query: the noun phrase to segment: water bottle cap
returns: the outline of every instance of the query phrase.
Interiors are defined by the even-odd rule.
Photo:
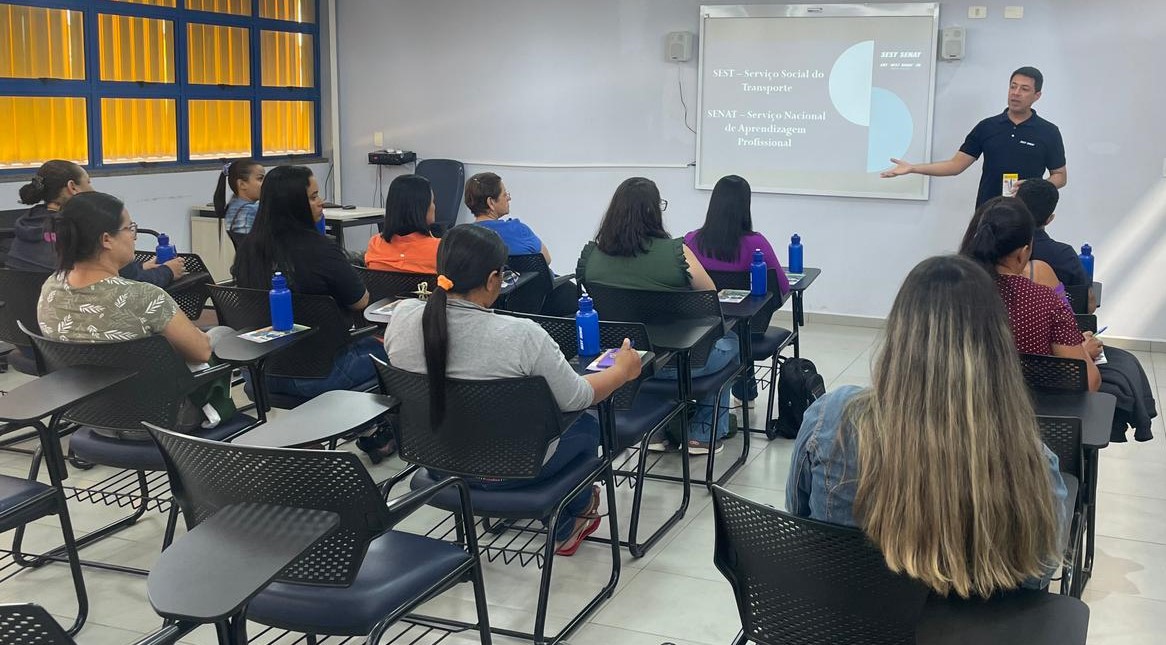
[[[579,307],[580,311],[591,311],[593,308],[593,301],[591,297],[585,293],[579,298]]]
[[[169,246],[169,239],[168,235],[164,233],[160,233],[158,236],[159,246]]]
[[[796,244],[800,243],[801,237],[796,233],[792,235],[791,239],[791,243]]]
[[[272,285],[274,289],[282,289],[286,288],[286,279],[284,275],[280,272],[276,272],[272,279]]]
[[[1088,244],[1084,244],[1081,248],[1081,254],[1087,255],[1091,254],[1091,246]]]

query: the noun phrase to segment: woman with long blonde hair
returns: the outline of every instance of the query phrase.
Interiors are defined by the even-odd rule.
[[[938,593],[984,597],[1021,586],[1041,588],[1060,561],[1062,511],[1066,490],[1054,456],[1041,442],[1003,306],[990,276],[974,262],[957,256],[932,257],[916,266],[904,281],[887,320],[884,343],[872,367],[872,385],[865,389],[845,385],[821,398],[807,410],[796,444],[787,489],[787,510],[801,516],[861,528],[882,551],[890,569],[919,580]]]

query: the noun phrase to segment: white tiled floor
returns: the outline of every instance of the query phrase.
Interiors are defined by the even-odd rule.
[[[1084,596],[1091,607],[1091,644],[1160,644],[1166,629],[1166,443],[1160,437],[1151,442],[1113,445],[1104,451],[1101,463],[1096,572]],[[721,645],[730,642],[739,626],[730,588],[712,565],[713,525],[709,494],[696,488],[686,518],[641,560],[623,553],[621,578],[616,594],[567,640],[574,645],[656,645],[660,643]],[[130,642],[159,625],[147,602],[144,578],[99,570],[85,569],[91,604],[90,618],[77,640],[83,644],[116,645]],[[877,330],[819,324],[805,328],[802,355],[813,360],[830,388],[844,383],[867,384]],[[588,542],[574,558],[556,560],[549,627],[556,628],[608,578],[606,548]],[[536,570],[503,565],[500,560],[486,566],[486,581],[493,624],[529,629],[536,592]],[[792,441],[765,442],[757,439],[749,461],[728,487],[767,504],[782,505]],[[0,586],[0,602],[33,601],[46,606],[64,623],[74,614],[71,583],[65,565],[52,565],[39,570],[25,571]],[[162,516],[152,512],[139,524],[83,551],[85,557],[148,567],[155,560],[163,527]],[[680,499],[678,486],[654,483],[645,489],[645,528],[670,513]],[[470,618],[473,610],[471,590],[463,584],[430,604],[429,614]],[[77,503],[70,506],[78,531],[89,530],[116,517],[110,508]],[[1137,353],[1162,400],[1166,390],[1166,354]],[[48,519],[33,526],[25,543],[32,548],[60,543],[56,523]],[[0,452],[0,472],[24,477],[28,457]],[[0,375],[0,389],[11,390],[27,378],[12,372]],[[190,635],[185,643],[214,643],[214,632],[205,628]],[[403,466],[394,459],[372,469],[380,480]],[[626,529],[630,494],[620,489],[622,528]],[[75,479],[92,480],[99,471],[71,471]],[[443,642],[459,644],[477,642],[463,634]],[[9,545],[12,532],[0,536],[0,547]],[[732,446],[721,457],[731,459]],[[519,642],[498,637],[498,643]]]

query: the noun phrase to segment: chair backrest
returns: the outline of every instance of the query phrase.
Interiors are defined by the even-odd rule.
[[[374,358],[383,392],[401,401],[396,436],[400,456],[405,461],[450,474],[474,477],[513,479],[533,478],[540,471],[550,443],[563,433],[565,424],[549,386],[541,376],[473,381],[447,378],[445,416],[441,425],[434,427],[430,415],[429,377],[390,366]]]
[[[335,355],[349,343],[350,316],[342,310],[331,296],[292,293],[293,316],[295,323],[311,327],[316,330],[311,336],[297,344],[294,350],[273,355],[267,363],[266,374],[270,376],[297,378],[324,378],[332,371]],[[208,285],[209,291],[221,323],[237,330],[271,326],[269,295],[267,291],[219,285]]]
[[[74,641],[49,613],[41,606],[30,603],[12,604],[0,604],[0,643],[12,645],[73,645]]]
[[[1087,366],[1083,360],[1024,353],[1020,355],[1023,374],[1026,382],[1031,389],[1044,391],[1060,391],[1083,392],[1088,390]]]
[[[28,208],[0,210],[0,266],[4,266],[13,241],[15,237],[15,222],[22,216],[28,213]]]
[[[1038,416],[1037,420],[1043,443],[1058,457],[1060,471],[1074,476],[1081,480],[1084,474],[1083,470],[1084,466],[1082,440],[1082,422],[1080,418],[1072,417]]]
[[[535,278],[518,289],[506,299],[506,309],[510,311],[535,314],[540,313],[547,298],[554,289],[554,276],[541,253],[534,254],[510,255],[507,262],[509,268],[521,274],[532,273],[537,274]]]
[[[715,542],[714,563],[733,588],[745,637],[760,644],[815,643],[878,645],[914,644],[914,630],[929,592],[921,583],[888,570],[882,555],[859,530],[796,517],[714,486]]]
[[[429,291],[436,289],[436,274],[429,274],[409,273],[369,269],[364,267],[354,267],[356,271],[363,281],[369,293],[370,302],[375,302],[385,298],[396,298],[415,297],[414,293],[420,284],[427,283]]]
[[[767,291],[773,296],[763,309],[751,319],[750,326],[754,333],[761,333],[769,326],[772,316],[783,304],[776,268],[767,268]],[[751,286],[751,277],[749,271],[713,271],[709,270],[708,273],[718,290],[727,289],[748,290]]]
[[[532,320],[545,330],[557,344],[565,360],[569,361],[578,357],[577,325],[573,318],[557,317],[511,312],[499,311],[500,314]],[[646,327],[641,323],[600,321],[600,348],[607,349],[620,347],[624,338],[630,339],[633,347],[639,349],[646,349],[651,347]],[[637,379],[620,387],[611,397],[616,409],[626,409],[630,407],[642,381]]]
[[[1088,293],[1091,285],[1086,284],[1084,285],[1065,285],[1065,292],[1072,309],[1075,314],[1084,314],[1088,313]]]
[[[585,286],[594,303],[595,309],[603,321],[641,322],[650,325],[656,323],[669,323],[682,319],[715,318],[723,319],[720,305],[716,291],[657,291],[621,288],[589,281]],[[716,340],[722,337],[723,333],[711,335],[690,351],[690,360],[693,367],[703,366]]]
[[[140,431],[143,421],[166,427],[176,427],[184,400],[194,386],[190,370],[163,335],[153,335],[133,340],[109,342],[78,342],[50,339],[29,331],[39,366],[44,374],[72,366],[92,365],[124,368],[129,365],[137,372],[135,376],[68,410],[64,419],[86,426],[114,430]]]
[[[1076,314],[1075,317],[1079,331],[1083,332],[1087,331],[1096,334],[1098,328],[1096,315],[1090,314]]]
[[[447,159],[424,159],[416,165],[415,173],[429,180],[433,193],[436,212],[435,223],[445,229],[454,226],[461,206],[465,183],[465,172],[463,162]]]
[[[17,324],[21,323],[30,330],[38,330],[37,306],[41,287],[52,273],[22,271],[10,269],[0,269],[0,301],[4,302],[0,309],[0,341],[4,341],[20,347],[30,347],[30,340]]]
[[[179,253],[177,257],[183,259],[184,269],[187,275],[167,287],[166,290],[180,307],[186,317],[192,321],[200,318],[209,295],[206,285],[213,282],[213,278],[201,257],[192,253]],[[140,263],[156,259],[156,253],[151,250],[135,250],[135,262]]]
[[[340,518],[339,527],[281,574],[281,581],[327,586],[349,586],[359,570],[370,541],[392,527],[393,519],[369,473],[355,454],[343,451],[301,450],[255,447],[206,440],[147,426],[159,447],[167,466],[171,489],[183,513],[188,529],[193,528],[225,506],[242,503],[255,503],[336,512]]]

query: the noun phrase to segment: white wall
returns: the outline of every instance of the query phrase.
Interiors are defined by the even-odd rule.
[[[692,168],[513,168],[495,162],[683,165],[693,161],[694,136],[683,126],[675,66],[663,60],[663,35],[674,30],[698,31],[698,0],[592,0],[566,3],[531,0],[344,0],[339,8],[341,144],[345,201],[370,205],[376,172],[364,159],[376,131],[384,131],[386,146],[414,150],[422,157],[453,157],[468,162],[467,173],[498,170],[514,197],[512,212],[534,226],[553,251],[556,271],[572,271],[579,248],[592,235],[614,187],[626,176],[641,174],[656,179],[670,204],[665,221],[675,235],[701,223],[708,193],[694,190]],[[1052,233],[1073,244],[1092,242],[1098,255],[1097,278],[1106,282],[1102,318],[1113,336],[1166,340],[1166,293],[1155,279],[1166,274],[1164,154],[1158,108],[1166,102],[1166,89],[1153,66],[1166,35],[1166,3],[1119,0],[1103,3],[1057,0],[1030,0],[1022,20],[1003,20],[1003,6],[1015,0],[975,0],[990,7],[988,20],[967,20],[968,1],[941,2],[941,22],[968,28],[967,58],[938,66],[933,158],[950,158],[976,121],[1003,109],[1010,70],[1025,64],[1040,66],[1048,81],[1038,111],[1061,127],[1067,144],[1069,180]],[[805,239],[807,263],[826,270],[806,300],[811,311],[883,317],[903,275],[923,257],[953,250],[972,211],[979,173],[978,163],[961,177],[932,180],[932,198],[926,203],[772,195],[754,197],[754,225],[779,245],[795,230]],[[695,61],[681,67],[692,123],[696,76]]]
[[[216,169],[170,173],[146,173],[93,177],[93,183],[96,190],[113,194],[124,201],[133,220],[143,227],[169,233],[172,242],[182,253],[190,250],[189,214],[192,208],[210,203],[218,177]],[[321,49],[320,82],[322,95],[320,145],[321,157],[331,157],[333,145],[329,133],[331,76],[327,61],[328,51],[328,0],[321,0],[319,6]],[[22,208],[18,195],[19,188],[36,172],[31,169],[24,178],[0,180],[0,210]],[[326,163],[308,164],[323,186],[329,167]],[[142,238],[138,248],[146,248],[150,239]]]

